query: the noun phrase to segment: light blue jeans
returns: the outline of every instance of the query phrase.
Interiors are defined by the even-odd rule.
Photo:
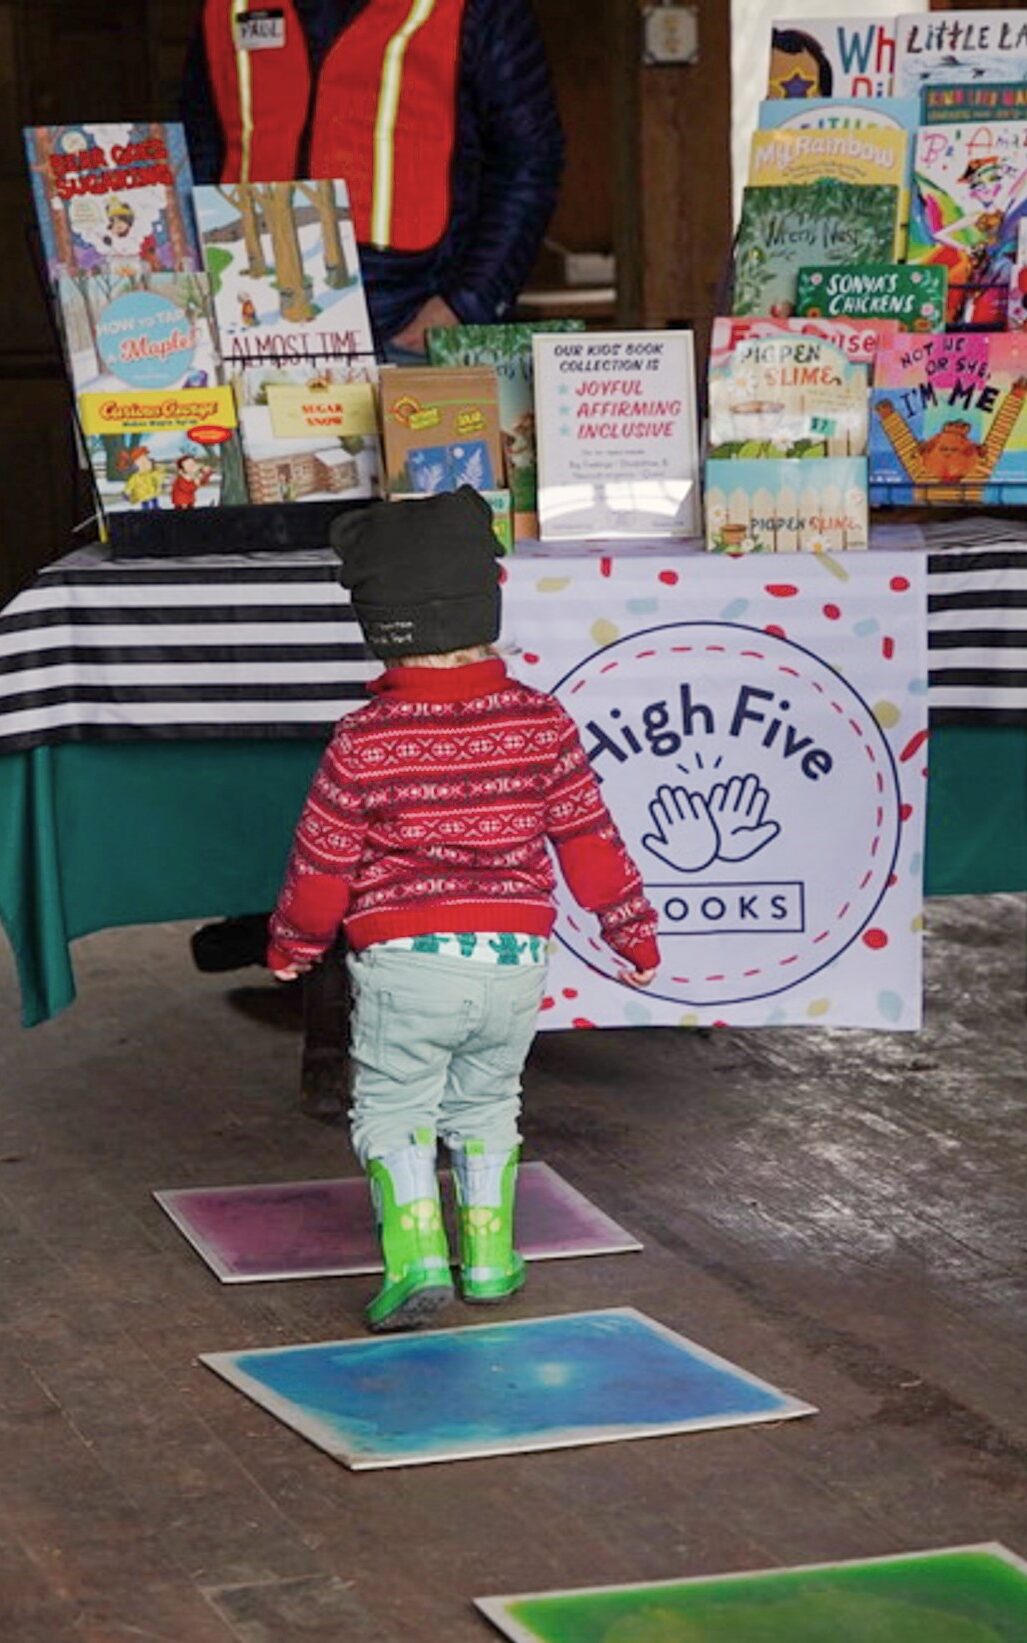
[[[522,1070],[535,1033],[545,982],[546,964],[493,965],[437,954],[371,947],[346,959],[353,987],[352,1042],[353,1082],[350,1115],[354,1149],[362,1163],[408,1145],[415,1129],[429,1127],[453,1148],[473,1139],[483,1141],[487,1151],[509,1151],[518,1141]]]

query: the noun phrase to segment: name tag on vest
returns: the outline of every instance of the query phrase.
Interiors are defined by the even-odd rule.
[[[235,18],[234,28],[236,49],[249,51],[285,47],[285,13],[279,9],[265,8],[250,11]]]

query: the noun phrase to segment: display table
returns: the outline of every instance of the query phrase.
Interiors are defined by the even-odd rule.
[[[95,549],[50,567],[0,617],[0,916],[17,958],[26,1026],[50,1018],[76,996],[68,943],[82,934],[119,925],[243,913],[272,905],[297,813],[329,726],[376,666],[364,660],[328,554],[300,558],[113,565]],[[927,822],[927,890],[932,895],[1027,889],[1027,731],[1022,672],[1009,666],[1027,598],[1027,546],[1002,536],[976,548],[976,571],[968,553],[932,554],[931,678],[940,703],[932,737]],[[971,652],[988,645],[995,669],[978,656],[959,683],[953,617],[962,620]],[[550,582],[560,567],[527,559],[510,562],[508,574]],[[653,554],[683,571],[674,596],[687,609],[687,557],[664,547]]]

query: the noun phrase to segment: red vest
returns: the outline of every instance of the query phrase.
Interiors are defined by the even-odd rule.
[[[315,83],[311,73],[307,44],[292,0],[205,0],[204,31],[208,70],[226,147],[222,181],[284,181],[299,176],[301,142],[309,125],[309,158],[302,173],[311,178],[345,179],[348,187],[359,242],[402,251],[424,251],[438,242],[445,230],[450,212],[450,169],[455,139],[461,23],[465,0],[370,0],[330,47]],[[244,33],[258,43],[263,29],[272,31],[279,44],[241,49]],[[269,12],[281,13],[281,22],[267,23]]]

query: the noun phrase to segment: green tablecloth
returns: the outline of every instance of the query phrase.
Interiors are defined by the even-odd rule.
[[[0,758],[0,917],[17,956],[25,1025],[35,1025],[72,1002],[76,993],[68,943],[80,935],[120,925],[251,912],[273,904],[292,830],[321,746],[311,741],[225,741],[62,744]],[[935,895],[1027,889],[1027,731],[1011,727],[945,728],[932,734],[928,809],[927,892]]]

